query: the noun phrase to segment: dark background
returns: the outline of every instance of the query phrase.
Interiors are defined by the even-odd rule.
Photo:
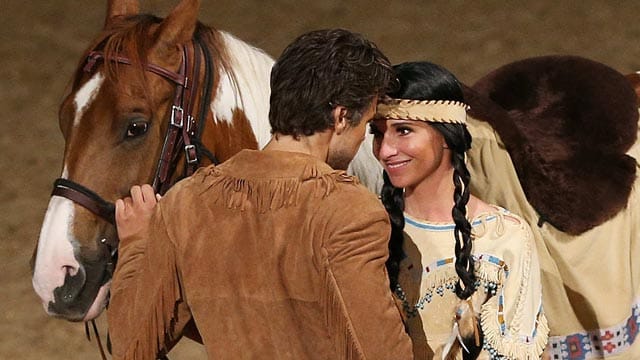
[[[203,0],[200,18],[204,23],[229,32],[275,56],[296,36],[308,30],[331,27],[342,27],[366,34],[395,62],[423,59],[438,63],[452,70],[463,82],[471,84],[495,68],[516,60],[540,55],[563,54],[579,55],[604,63],[625,74],[640,69],[640,1],[508,1],[383,1],[315,1]],[[95,0],[66,0],[44,1],[3,0],[0,4],[0,251],[0,359],[99,359],[95,344],[85,341],[83,325],[46,317],[31,286],[29,260],[37,238],[53,180],[60,175],[63,146],[57,123],[57,108],[82,52],[103,25],[106,2]],[[192,359],[205,358],[201,348],[184,340],[171,359]],[[143,11],[165,16],[176,1],[142,1]]]

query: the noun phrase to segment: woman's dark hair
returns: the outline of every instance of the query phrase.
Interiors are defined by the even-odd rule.
[[[311,31],[299,37],[285,49],[273,68],[271,74],[271,89],[269,118],[272,132],[297,137],[302,135],[307,136],[333,127],[332,110],[339,104],[347,109],[347,117],[350,126],[356,126],[360,121],[362,115],[376,96],[382,95],[389,90],[389,86],[394,74],[389,60],[374,44],[359,34],[341,29]]]
[[[469,200],[469,187],[470,175],[465,163],[465,154],[471,145],[471,137],[465,125],[444,123],[428,123],[442,134],[452,154],[454,193],[454,206],[452,210],[452,214],[455,224],[454,236],[455,240],[455,268],[464,288],[457,282],[455,291],[457,296],[463,300],[469,298],[475,290],[476,280],[474,270],[474,263],[471,252],[472,246],[471,226],[466,216],[466,206]],[[394,66],[398,81],[397,88],[388,95],[394,98],[421,100],[450,100],[464,102],[463,92],[460,84],[456,77],[447,70],[437,65],[427,62],[409,62]],[[402,249],[404,222],[404,203],[403,190],[393,187],[385,171],[384,176],[384,183],[381,193],[382,201],[389,214],[392,227],[391,237],[389,245],[390,254],[387,264],[392,289],[396,288],[399,269],[399,263],[404,256]]]

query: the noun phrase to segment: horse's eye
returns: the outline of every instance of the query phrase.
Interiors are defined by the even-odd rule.
[[[144,121],[138,120],[140,121],[135,121],[130,123],[126,133],[127,138],[134,138],[142,135],[146,133],[148,129],[149,124],[145,121]]]

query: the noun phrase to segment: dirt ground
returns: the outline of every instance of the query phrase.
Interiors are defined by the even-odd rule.
[[[331,27],[343,27],[366,34],[395,62],[424,59],[444,65],[456,73],[463,82],[470,84],[498,66],[527,57],[555,54],[580,55],[606,64],[623,73],[640,70],[640,1],[522,1],[460,0],[438,1],[414,0],[393,1],[287,0],[203,0],[200,19],[205,23],[230,32],[276,56],[297,35],[308,30]],[[83,325],[47,317],[31,287],[29,260],[35,244],[53,181],[60,174],[63,146],[57,123],[57,108],[81,53],[103,24],[106,1],[90,0],[75,1],[67,0],[44,1],[3,0],[0,4],[0,106],[2,112],[0,138],[0,332],[0,359],[99,359],[95,344],[85,341]],[[205,355],[200,347],[184,340],[170,359],[203,359]],[[141,1],[144,11],[164,16],[177,0]]]

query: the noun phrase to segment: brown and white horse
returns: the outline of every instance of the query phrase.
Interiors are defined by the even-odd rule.
[[[33,285],[48,314],[74,321],[86,321],[97,317],[106,306],[117,246],[117,235],[113,222],[113,201],[127,194],[131,184],[152,183],[162,193],[180,177],[188,176],[195,167],[214,161],[224,161],[242,148],[261,148],[270,138],[268,120],[269,76],[273,61],[268,55],[228,34],[197,23],[200,0],[184,0],[164,19],[139,14],[139,2],[131,0],[110,0],[104,28],[82,57],[70,91],[60,107],[59,124],[66,142],[61,177],[57,180],[45,216],[34,257]]]

